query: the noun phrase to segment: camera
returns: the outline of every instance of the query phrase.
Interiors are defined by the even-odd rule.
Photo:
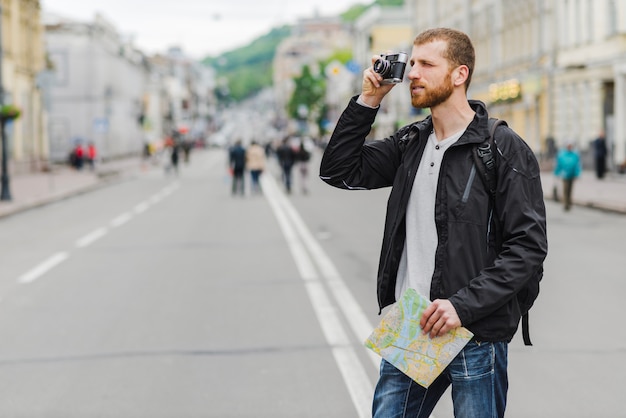
[[[403,80],[404,73],[408,58],[408,54],[402,52],[391,54],[381,54],[381,57],[374,62],[373,71],[383,76],[382,84],[394,84],[401,83]]]

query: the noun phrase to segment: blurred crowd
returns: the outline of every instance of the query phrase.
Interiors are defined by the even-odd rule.
[[[254,195],[261,193],[260,177],[268,168],[267,161],[274,158],[280,170],[281,181],[286,194],[293,194],[294,188],[298,188],[301,194],[305,195],[309,194],[309,167],[312,153],[315,147],[313,140],[306,136],[292,135],[287,135],[279,143],[267,142],[263,145],[253,140],[249,145],[245,146],[242,140],[237,140],[229,149],[229,173],[232,179],[231,190],[233,196],[245,196],[245,176],[248,171],[250,178],[250,193]]]

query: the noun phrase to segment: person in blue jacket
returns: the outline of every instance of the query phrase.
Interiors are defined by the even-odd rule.
[[[564,210],[569,211],[571,207],[572,202],[571,198],[574,180],[579,177],[582,170],[580,156],[575,150],[573,142],[568,142],[565,148],[557,154],[554,175],[563,179]]]

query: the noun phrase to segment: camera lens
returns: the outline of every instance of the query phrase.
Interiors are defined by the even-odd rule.
[[[388,72],[390,68],[390,64],[389,61],[381,59],[377,59],[379,60],[376,60],[373,66],[373,70],[377,73],[384,75]]]

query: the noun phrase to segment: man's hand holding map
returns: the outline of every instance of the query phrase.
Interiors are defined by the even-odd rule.
[[[423,333],[420,324],[421,315],[431,302],[413,289],[407,289],[398,302],[386,313],[381,322],[365,342],[365,346],[371,349],[419,384],[427,388],[455,357],[471,339],[473,335],[470,331],[462,327],[455,328],[444,335],[433,338]]]

